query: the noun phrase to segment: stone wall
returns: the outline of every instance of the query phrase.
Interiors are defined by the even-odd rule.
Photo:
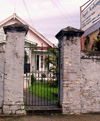
[[[24,43],[26,32],[27,34],[28,27],[24,25],[15,24],[13,25],[12,25],[4,27],[4,30],[7,35],[7,38],[5,52],[5,70],[4,87],[4,92],[3,109],[3,113],[6,114],[25,114],[24,106],[23,95],[23,83],[24,65]]]
[[[60,103],[62,107],[62,110],[63,114],[79,114],[80,112],[81,107],[80,102],[80,82],[81,78],[80,69],[80,42],[81,36],[83,32],[83,31],[70,27],[68,27],[66,28],[61,30],[56,36],[56,37],[59,41],[59,42],[61,53],[60,62],[61,60],[60,67],[60,95]]]
[[[60,105],[62,106],[62,110],[63,114],[74,114],[85,113],[96,112],[100,112],[100,59],[100,55],[91,55],[87,53],[80,52],[80,46],[82,31],[69,27],[62,30],[58,33],[57,38],[59,39],[60,53]],[[0,47],[0,107],[4,106],[3,107],[3,113],[6,114],[25,114],[23,98],[23,88],[24,58],[24,39],[26,30],[28,29],[27,26],[17,25],[12,25],[5,28],[5,33],[7,34],[7,38],[6,47],[3,47],[6,45],[1,44]]]
[[[80,96],[79,98],[80,94],[80,41],[79,37],[74,37],[75,40],[78,40],[74,43],[73,43],[66,38],[68,37],[65,37],[64,36],[62,44],[63,43],[62,47],[63,46],[61,50],[63,51],[63,63],[62,70],[63,74],[62,72],[63,88],[63,95],[62,106],[63,112],[64,114],[68,113],[67,114],[71,113],[72,114],[76,113],[80,113]],[[76,46],[77,44],[77,48]]]
[[[60,89],[62,89],[60,93],[61,93],[60,97],[61,101],[60,103],[62,107],[63,114],[72,114],[87,113],[100,112],[100,52],[99,54],[95,52],[89,53],[91,52],[83,52],[79,51],[81,50],[80,46],[82,31],[71,27],[67,27],[67,28],[61,30],[56,36],[58,38],[60,46],[61,53],[60,60],[61,61],[60,66],[60,80],[61,86],[60,84]]]
[[[64,42],[63,44],[64,40],[63,42],[59,41],[59,71],[60,77],[59,82],[60,88],[59,92],[60,91],[59,103],[62,108],[63,98],[63,66],[64,56],[63,58],[64,48],[63,50],[64,47],[63,46]]]
[[[4,80],[4,56],[5,52],[4,48],[5,50],[4,46],[6,46],[4,44],[0,44],[0,107],[2,107],[3,103],[3,97],[4,91],[3,86],[4,82],[3,84]]]
[[[20,105],[23,104],[24,106],[23,101],[23,76],[24,54],[24,42],[21,40],[24,40],[24,33],[18,33],[14,32],[13,35],[10,31],[7,36],[7,40],[5,54],[5,76],[4,93],[4,105],[6,106],[2,106],[5,108],[3,108],[3,112],[5,113],[9,113],[12,111],[8,108],[6,109],[5,107],[9,107],[9,105]],[[16,41],[15,39],[16,37]],[[16,107],[17,110],[17,106]],[[14,114],[14,111],[13,112]]]
[[[83,59],[81,59],[81,76],[80,91],[80,97],[81,109],[81,113],[97,112],[100,112],[100,55],[96,56],[98,55],[93,56],[93,55],[90,56],[85,53],[83,53],[82,51],[81,56]]]

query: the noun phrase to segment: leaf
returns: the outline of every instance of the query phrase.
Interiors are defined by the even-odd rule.
[[[55,114],[51,113],[52,116]]]

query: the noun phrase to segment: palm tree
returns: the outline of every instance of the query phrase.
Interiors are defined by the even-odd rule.
[[[92,50],[95,51],[100,51],[100,38],[97,37],[97,38],[92,39],[94,40],[92,47]]]
[[[48,73],[53,73],[53,77],[52,78],[56,77],[57,79],[56,83],[57,81],[56,85],[57,87],[58,81],[58,61],[59,57],[58,48],[53,48],[55,49],[49,49],[49,53],[51,53],[49,55],[45,57],[44,62],[45,60],[45,65],[48,69]],[[50,66],[50,67],[49,68],[49,66]]]

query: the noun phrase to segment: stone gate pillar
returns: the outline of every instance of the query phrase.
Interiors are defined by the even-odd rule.
[[[26,25],[14,24],[13,25],[5,26],[4,29],[5,34],[7,34],[6,46],[5,51],[5,71],[4,88],[4,96],[3,109],[3,113],[6,114],[24,114],[25,112],[24,108],[23,95],[23,82],[24,64],[24,40],[26,33],[27,35],[28,27]]]
[[[81,106],[80,105],[80,81],[81,77],[80,72],[80,53],[81,47],[80,49],[81,36],[84,32],[80,30],[71,27],[67,27],[67,28],[61,30],[56,36],[56,37],[59,41],[60,49],[60,62],[61,60],[60,67],[60,102],[61,100],[60,105],[61,103],[62,107],[63,114],[71,114],[80,113]]]

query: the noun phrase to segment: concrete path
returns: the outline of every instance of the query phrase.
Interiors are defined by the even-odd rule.
[[[55,105],[54,102],[49,100],[40,98],[37,96],[32,94],[27,90],[28,91],[24,90],[24,103],[28,106],[51,106]]]
[[[6,117],[2,116],[0,117],[0,121],[100,121],[100,114],[89,114],[75,115],[68,115],[54,114],[48,114],[50,115],[42,114],[44,115],[39,115],[25,116],[12,116]]]

